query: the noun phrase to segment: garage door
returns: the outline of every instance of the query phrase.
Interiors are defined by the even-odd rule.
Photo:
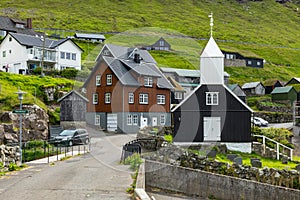
[[[110,131],[117,131],[117,114],[107,114],[107,130]]]

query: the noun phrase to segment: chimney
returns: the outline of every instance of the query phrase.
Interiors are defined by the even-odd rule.
[[[32,18],[27,18],[27,27],[28,29],[32,29]]]
[[[134,62],[139,63],[140,63],[140,54],[139,53],[135,53],[134,56]]]

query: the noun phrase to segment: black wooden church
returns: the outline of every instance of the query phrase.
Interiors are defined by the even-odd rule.
[[[211,36],[200,57],[200,63],[201,71],[200,84],[188,97],[172,110],[174,129],[174,143],[206,143],[217,142],[226,144],[228,149],[246,152],[251,152],[251,118],[253,111],[229,89],[224,84],[224,56],[212,36]]]

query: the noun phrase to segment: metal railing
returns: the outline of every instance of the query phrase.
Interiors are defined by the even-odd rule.
[[[276,152],[276,159],[278,160],[280,159],[280,155],[284,155],[285,149],[289,151],[289,152],[290,153],[286,154],[288,158],[292,161],[293,159],[293,149],[282,144],[272,139],[262,135],[252,135],[257,138],[262,138],[263,152],[264,155],[266,152],[266,140],[271,142],[274,143],[275,143],[276,148],[274,149]],[[280,146],[282,149],[281,153],[280,151]]]

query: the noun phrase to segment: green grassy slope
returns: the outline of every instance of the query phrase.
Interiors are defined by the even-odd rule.
[[[212,11],[214,15],[214,37],[221,49],[229,49],[254,54],[266,60],[265,69],[226,68],[226,71],[231,74],[231,81],[241,83],[248,81],[279,79],[286,81],[294,76],[300,76],[298,68],[300,64],[300,25],[299,21],[300,13],[298,8],[300,4],[293,3],[281,4],[277,3],[273,0],[265,0],[256,2],[248,1],[239,4],[236,0],[205,0],[201,1],[189,0],[184,1],[172,0],[153,0],[149,1],[135,0],[90,0],[86,1],[80,0],[75,1],[69,0],[44,0],[40,1],[2,0],[0,4],[0,15],[6,15],[16,18],[33,18],[33,26],[37,28],[53,28],[58,29],[81,30],[89,32],[107,32],[116,31],[126,33],[113,36],[108,35],[107,43],[112,43],[126,45],[135,45],[150,44],[163,35],[172,45],[173,52],[169,53],[150,52],[161,66],[195,69],[199,69],[199,55],[209,36],[209,21],[208,14]],[[92,44],[89,46],[85,43],[81,43],[85,51],[83,65],[89,68],[93,66],[94,59],[102,45],[97,46]],[[149,30],[144,27],[159,27],[154,33],[149,34]],[[184,38],[185,34],[202,40],[195,40]],[[56,33],[63,35],[70,32],[61,31]],[[143,35],[133,35],[137,33]]]

